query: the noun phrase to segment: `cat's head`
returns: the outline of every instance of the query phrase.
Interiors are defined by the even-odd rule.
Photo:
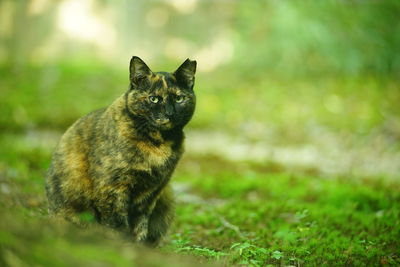
[[[141,120],[141,123],[145,123],[154,128],[161,130],[170,130],[179,127],[181,128],[187,124],[193,115],[196,101],[193,89],[195,79],[196,61],[192,61],[188,59],[173,73],[163,72],[152,72],[148,66],[138,57],[134,56],[130,62],[130,88],[127,94],[127,108],[130,113]]]

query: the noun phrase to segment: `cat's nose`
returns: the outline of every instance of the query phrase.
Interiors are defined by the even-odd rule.
[[[174,113],[174,107],[171,105],[166,105],[165,110],[166,115],[168,116],[172,116]]]

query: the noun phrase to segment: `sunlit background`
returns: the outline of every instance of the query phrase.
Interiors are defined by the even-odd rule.
[[[222,65],[241,64],[234,69],[242,69],[253,72],[288,72],[292,75],[307,74],[311,73],[319,75],[333,72],[348,75],[372,74],[395,75],[400,70],[399,47],[398,5],[397,1],[322,1],[318,3],[311,1],[212,1],[186,0],[152,1],[116,1],[75,0],[53,1],[47,0],[13,1],[2,0],[1,5],[1,61],[16,64],[46,64],[67,58],[93,57],[108,63],[118,66],[126,62],[127,55],[136,54],[154,63],[161,63],[167,60],[176,61],[189,55],[199,61],[199,71],[210,72]]]
[[[345,177],[357,182],[363,177],[377,177],[398,182],[400,171],[400,1],[394,0],[328,0],[324,1],[304,0],[285,1],[195,0],[134,1],[88,0],[0,0],[0,189],[4,192],[11,192],[13,181],[20,181],[16,190],[27,187],[26,206],[43,207],[45,200],[43,194],[43,176],[49,164],[51,153],[60,136],[75,120],[91,111],[108,105],[128,88],[128,63],[133,55],[139,56],[155,71],[173,71],[187,58],[197,60],[196,86],[197,104],[195,115],[186,130],[186,153],[176,173],[178,186],[209,171],[222,172],[244,163],[255,164],[266,173],[303,174],[327,178]],[[238,168],[238,179],[265,174],[261,171],[240,173]],[[244,191],[238,184],[237,192]]]

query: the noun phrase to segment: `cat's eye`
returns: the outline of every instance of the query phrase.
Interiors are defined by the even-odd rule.
[[[176,103],[182,103],[184,99],[185,98],[181,95],[177,95],[175,99]]]
[[[155,96],[149,96],[149,98],[150,102],[154,103],[158,103],[159,101],[159,97]]]

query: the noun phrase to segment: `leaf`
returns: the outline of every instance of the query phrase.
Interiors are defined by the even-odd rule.
[[[272,254],[272,258],[279,260],[280,259],[283,257],[283,253],[279,251],[274,251]]]

